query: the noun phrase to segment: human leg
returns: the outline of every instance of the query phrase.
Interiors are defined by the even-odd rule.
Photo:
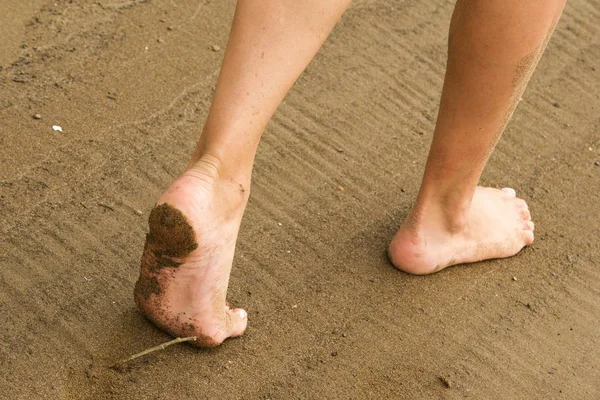
[[[140,310],[160,328],[174,336],[197,336],[196,344],[203,346],[216,346],[229,337],[242,335],[247,323],[246,312],[240,309],[230,309],[226,302],[226,295],[239,227],[248,198],[254,156],[263,130],[286,93],[316,53],[351,0],[265,0],[261,1],[239,0],[215,93],[209,114],[196,149],[185,171],[159,198],[149,218],[150,229],[142,258],[140,274],[133,294]]]
[[[459,0],[456,5],[450,28],[448,63],[436,127],[419,195],[411,212],[389,246],[389,256],[395,266],[409,273],[420,274],[433,273],[451,265],[512,256],[533,241],[533,224],[525,201],[515,197],[514,191],[477,187],[481,173],[497,141],[513,112],[562,12],[565,0],[535,0],[531,1],[507,0]]]

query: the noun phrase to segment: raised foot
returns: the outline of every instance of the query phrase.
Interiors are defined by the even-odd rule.
[[[136,303],[143,314],[158,327],[173,336],[178,337],[197,336],[196,345],[204,347],[218,346],[227,338],[242,335],[247,325],[246,311],[239,309],[230,309],[226,301],[226,294],[238,231],[247,198],[240,186],[231,182],[220,182],[211,172],[196,168],[185,173],[162,195],[149,217],[149,227],[141,263],[140,276],[135,286],[134,295]]]
[[[503,258],[512,256],[519,252],[523,247],[532,243],[534,239],[534,225],[526,202],[515,195],[515,191],[511,189],[498,189],[477,187],[470,206],[458,225],[447,222],[458,218],[446,215],[443,206],[429,208],[425,210],[413,211],[405,221],[390,244],[388,254],[391,261],[397,268],[406,272],[420,275],[434,273],[449,266],[497,258]]]

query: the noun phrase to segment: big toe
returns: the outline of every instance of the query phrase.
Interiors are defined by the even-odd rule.
[[[248,320],[247,316],[247,312],[243,309],[234,309],[228,311],[229,319],[228,333],[228,337],[237,337],[242,335],[246,329]]]
[[[210,334],[200,327],[197,331],[195,344],[200,347],[215,347],[221,345],[226,339],[243,335],[247,325],[247,314],[245,310],[241,309],[230,309],[225,305],[224,315],[219,317],[218,320],[223,322],[216,324],[221,327]]]
[[[515,189],[507,187],[503,188],[501,190],[506,193],[508,197],[516,197],[516,193]]]

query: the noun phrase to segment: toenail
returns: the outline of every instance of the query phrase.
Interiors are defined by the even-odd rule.
[[[238,311],[240,318],[244,319],[245,318],[247,317],[247,312],[244,310],[242,309]]]
[[[512,188],[502,188],[502,192],[503,191],[507,193],[513,195],[511,196],[516,196],[516,191]]]

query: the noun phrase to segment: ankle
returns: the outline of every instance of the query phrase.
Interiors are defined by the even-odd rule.
[[[228,163],[218,156],[207,152],[205,152],[191,159],[186,169],[185,173],[196,177],[200,179],[209,181],[212,183],[218,181],[234,183],[244,191],[248,191],[250,187],[251,173],[251,168],[243,168],[239,165],[234,163]]]
[[[256,147],[238,142],[233,142],[225,140],[217,140],[211,137],[213,136],[206,127],[185,170],[198,169],[204,172],[208,172],[211,177],[221,179],[229,179],[242,182],[249,185],[256,151]]]
[[[242,217],[248,202],[250,193],[250,177],[233,175],[224,166],[220,159],[212,155],[204,154],[196,160],[190,163],[183,173],[163,194],[159,200],[169,203],[168,197],[174,195],[176,200],[170,199],[171,204],[182,200],[186,203],[200,205],[207,201],[213,204],[208,210],[218,214],[227,221],[238,221]]]
[[[411,221],[415,230],[429,226],[431,223],[440,224],[450,233],[456,233],[462,231],[468,223],[468,217],[472,199],[472,195],[466,196],[460,196],[454,191],[449,193],[440,193],[428,196],[420,194],[418,199],[410,215],[407,219]]]

